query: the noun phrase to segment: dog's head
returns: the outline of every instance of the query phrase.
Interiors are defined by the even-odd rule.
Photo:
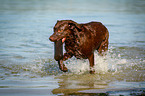
[[[57,22],[54,27],[54,33],[50,36],[49,40],[50,38],[50,41],[54,42],[60,40],[60,39],[64,39],[68,36],[70,36],[68,35],[72,33],[70,32],[73,32],[76,27],[77,30],[81,29],[80,28],[79,24],[78,24],[75,22],[71,20],[60,20],[62,21],[57,21]]]

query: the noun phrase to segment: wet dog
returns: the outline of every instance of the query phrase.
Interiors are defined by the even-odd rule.
[[[97,50],[99,55],[103,56],[108,49],[108,43],[109,33],[106,27],[100,22],[92,22],[81,24],[79,24],[71,20],[60,20],[62,21],[57,21],[56,25],[54,27],[54,33],[49,37],[50,41],[55,42],[61,40],[62,43],[65,43],[65,47],[66,53],[65,52],[62,59],[58,60],[59,67],[60,65],[60,70],[64,71],[65,72],[68,70],[63,63],[63,61],[68,60],[66,59],[73,57],[71,56],[75,56],[78,59],[82,58],[84,59],[88,59],[90,64],[90,73],[92,73],[92,75],[95,71],[93,67],[94,67],[94,51]]]

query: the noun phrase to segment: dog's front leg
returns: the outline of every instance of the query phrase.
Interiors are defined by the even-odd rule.
[[[70,53],[66,53],[63,55],[63,59],[62,59],[58,61],[59,67],[61,71],[66,72],[68,71],[67,67],[63,64],[63,61],[67,60],[67,59],[72,57],[74,55],[68,54]]]
[[[67,67],[63,64],[63,60],[59,60],[58,63],[59,65],[59,69],[64,72],[67,72],[68,71]]]
[[[68,71],[67,67],[63,64],[63,61],[67,60],[67,59],[72,57],[73,55],[70,53],[64,53],[63,58],[62,59],[58,61],[59,67],[61,71],[66,72]]]
[[[63,61],[64,61],[72,57],[74,55],[71,53],[66,52],[68,53],[64,53],[63,57]]]
[[[93,53],[87,58],[89,59],[90,67],[90,74],[94,74],[95,73],[94,66],[94,53]]]

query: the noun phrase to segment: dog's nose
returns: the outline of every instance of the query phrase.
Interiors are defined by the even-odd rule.
[[[51,35],[49,38],[50,41],[53,41],[53,37]]]

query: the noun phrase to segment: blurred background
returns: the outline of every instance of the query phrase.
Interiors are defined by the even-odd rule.
[[[112,77],[108,80],[112,80],[113,76],[112,75],[117,74],[115,78],[120,76],[119,80],[135,82],[137,82],[137,86],[142,85],[140,88],[145,87],[145,82],[144,84],[145,76],[144,70],[145,68],[145,0],[0,0],[0,83],[0,88],[7,87],[11,88],[16,88],[15,83],[9,85],[8,82],[11,84],[11,80],[18,80],[22,81],[26,79],[29,80],[33,78],[42,79],[50,77],[45,81],[49,81],[57,80],[53,78],[59,74],[64,74],[58,70],[57,62],[55,62],[53,52],[54,54],[53,42],[50,42],[48,38],[53,32],[53,27],[58,20],[73,20],[79,23],[86,23],[92,21],[98,21],[103,23],[108,29],[110,33],[109,42],[109,49],[108,54],[105,60],[100,57],[96,55],[96,71],[100,69],[103,74],[111,74]],[[86,72],[88,68],[87,61],[76,61],[72,58],[69,62],[65,62],[71,71],[67,74],[71,74],[77,72],[76,74],[82,73],[87,74]],[[23,87],[21,83],[16,86]],[[73,68],[78,71],[73,72]],[[56,87],[60,86],[57,83],[55,86]],[[131,89],[132,88],[136,87],[131,85]],[[39,87],[36,83],[35,87]],[[51,84],[48,84],[49,89]],[[103,76],[101,75],[97,74],[97,76]],[[31,87],[29,85],[25,88]],[[115,72],[113,73],[107,73],[109,72]]]

